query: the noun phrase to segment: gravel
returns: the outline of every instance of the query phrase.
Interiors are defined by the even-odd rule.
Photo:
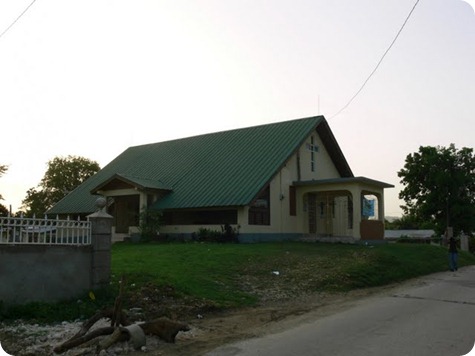
[[[64,322],[53,325],[28,324],[21,321],[15,321],[14,323],[0,324],[0,338],[3,349],[8,353],[15,356],[37,356],[50,355],[54,354],[53,349],[70,338],[79,331],[82,325],[81,321],[69,322]],[[72,349],[62,354],[67,356],[88,355],[95,355],[95,351],[98,338],[90,343],[83,346]],[[133,347],[126,342],[122,342],[114,345],[106,351],[102,351],[100,355],[107,355],[111,356],[127,354],[133,351]],[[151,336],[147,336],[146,345],[142,351],[149,351],[158,347],[158,338]],[[90,330],[98,328],[110,326],[110,321],[101,318]]]

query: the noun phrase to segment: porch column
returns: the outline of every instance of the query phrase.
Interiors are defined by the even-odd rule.
[[[385,218],[384,199],[384,193],[382,192],[383,193],[379,193],[376,195],[378,199],[378,219],[382,221],[384,225]]]
[[[144,192],[140,192],[139,195],[139,206],[140,212],[144,211],[145,210],[148,208],[147,203],[147,194]]]
[[[352,234],[355,239],[361,239],[360,230],[360,225],[362,216],[361,211],[361,206],[362,202],[361,197],[361,189],[356,186],[351,188],[351,190],[353,201],[353,234]]]

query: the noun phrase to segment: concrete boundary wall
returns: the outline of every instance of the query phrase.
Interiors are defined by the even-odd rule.
[[[92,253],[92,246],[36,245],[0,245],[0,283],[1,287],[0,298],[5,304],[21,304],[34,301],[49,302],[73,298],[88,290],[91,286],[90,272]]]
[[[32,302],[52,302],[82,297],[89,291],[97,289],[109,284],[111,271],[111,233],[112,217],[101,210],[87,217],[91,224],[91,244],[85,245],[19,244],[12,243],[0,244],[0,301],[8,305]]]

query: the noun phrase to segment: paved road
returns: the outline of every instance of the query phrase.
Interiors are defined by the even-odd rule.
[[[469,266],[454,272],[437,273],[423,278],[414,283],[400,287],[384,294],[360,300],[352,307],[283,332],[224,346],[219,348],[208,354],[210,356],[264,355],[281,356],[279,355],[374,356],[458,356],[468,354],[474,346],[475,340],[475,266]]]

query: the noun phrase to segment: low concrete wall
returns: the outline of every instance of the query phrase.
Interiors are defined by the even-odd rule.
[[[92,246],[46,245],[0,245],[0,299],[6,304],[21,304],[33,301],[45,301],[49,302],[73,298],[89,290],[92,285],[90,270],[92,261]]]
[[[384,238],[384,224],[382,221],[374,220],[362,220],[360,224],[360,232],[361,240],[383,240]]]

